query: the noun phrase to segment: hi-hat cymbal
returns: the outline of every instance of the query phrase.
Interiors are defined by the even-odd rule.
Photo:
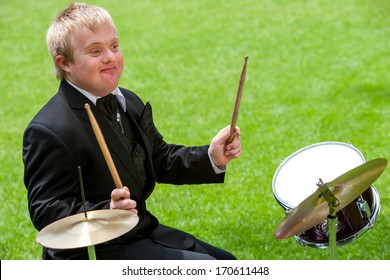
[[[329,205],[327,201],[323,196],[326,191],[331,191],[338,200],[340,204],[334,209],[337,212],[349,204],[371,186],[371,185],[381,174],[384,170],[387,164],[387,159],[379,158],[367,162],[347,172],[330,182],[326,183],[321,186],[311,195],[302,202],[287,215],[279,224],[274,233],[274,237],[278,239],[284,239],[301,233],[325,220],[329,214]]]
[[[139,220],[139,216],[126,210],[96,210],[94,211],[87,212],[87,219],[84,213],[73,215],[59,220],[50,224],[41,230],[36,237],[36,241],[41,245],[48,248],[57,249],[68,249],[86,247],[109,241],[126,233],[135,227]]]

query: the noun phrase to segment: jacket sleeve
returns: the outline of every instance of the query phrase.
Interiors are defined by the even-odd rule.
[[[156,177],[158,182],[177,184],[195,184],[218,183],[223,183],[224,179],[224,173],[220,174],[216,174],[211,164],[208,154],[208,146],[184,147],[186,146],[174,145],[163,142],[159,144],[161,145],[160,153],[156,155]]]
[[[32,222],[37,229],[40,230],[47,225],[57,220],[67,216],[82,212],[83,208],[77,170],[76,166],[78,165],[70,150],[58,135],[43,125],[38,123],[31,123],[26,129],[23,138],[23,160],[25,168],[24,173],[24,181],[28,191],[29,210]],[[109,207],[109,201],[103,201],[98,205],[86,205],[90,210]]]

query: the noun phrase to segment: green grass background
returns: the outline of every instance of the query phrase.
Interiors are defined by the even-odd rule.
[[[148,203],[150,208],[159,218],[162,223],[191,232],[199,238],[231,251],[238,259],[298,259],[327,259],[328,251],[299,245],[294,239],[277,240],[272,237],[274,230],[285,214],[275,199],[272,190],[272,178],[281,161],[299,149],[318,142],[329,141],[350,142],[362,152],[367,160],[380,157],[389,158],[390,76],[390,2],[386,0],[196,0],[88,1],[108,9],[113,17],[119,31],[126,67],[120,84],[136,92],[153,106],[156,123],[167,141],[189,145],[207,144],[218,130],[230,122],[240,73],[244,57],[249,56],[246,82],[238,122],[242,132],[243,156],[229,165],[225,185],[179,186],[159,185]],[[52,62],[45,45],[45,33],[55,14],[67,5],[69,1],[0,0],[0,120],[0,230],[0,259],[41,259],[41,247],[35,243],[36,231],[29,220],[21,156],[23,131],[30,120],[57,90],[58,82],[54,79]],[[347,245],[337,248],[338,259],[365,260],[390,259],[390,174],[387,168],[375,184],[380,194],[381,211],[373,229]]]

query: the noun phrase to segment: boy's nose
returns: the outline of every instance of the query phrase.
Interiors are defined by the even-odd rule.
[[[103,62],[106,63],[112,61],[114,58],[114,53],[110,50],[105,50],[103,54]]]

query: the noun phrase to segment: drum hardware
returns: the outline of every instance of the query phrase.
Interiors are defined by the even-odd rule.
[[[369,220],[369,218],[372,214],[369,206],[362,196],[359,196],[356,202],[358,208],[362,219],[367,220]]]
[[[338,223],[335,209],[329,204],[329,209],[330,213],[332,213],[331,211],[333,211],[333,213],[328,215],[329,233],[329,258],[330,260],[334,260],[336,259],[337,239],[337,223]]]
[[[387,159],[379,158],[367,162],[353,169],[338,177],[330,182],[321,185],[313,194],[308,197],[289,213],[279,224],[274,233],[274,237],[278,239],[284,239],[299,234],[316,225],[327,218],[329,230],[329,258],[333,259],[336,257],[337,235],[337,220],[336,213],[344,208],[371,186],[371,185],[383,172],[387,164]]]
[[[324,221],[319,224],[319,229],[323,235],[329,236],[329,225],[327,220]],[[340,223],[337,223],[337,232],[339,232],[341,228],[340,225]]]
[[[336,259],[337,237],[337,229],[338,223],[336,213],[337,213],[336,209],[340,204],[340,202],[337,197],[333,194],[334,188],[333,186],[326,188],[325,190],[319,197],[325,199],[328,204],[329,209],[329,213],[327,217],[328,236],[329,242],[329,259]],[[324,185],[321,178],[320,178],[318,183],[317,184],[318,187],[323,187]]]
[[[338,199],[334,196],[332,192],[334,189],[333,190],[327,189],[324,193],[319,196],[322,197],[328,202],[329,207],[333,207],[329,210],[330,213],[334,211],[333,208],[337,207],[340,203]],[[319,229],[320,227],[321,232],[329,237],[330,231],[329,224],[329,220],[325,220],[319,224]],[[323,180],[319,177],[319,182],[316,184],[318,187],[322,187],[324,185]],[[338,232],[340,228],[340,224],[336,222],[336,232]],[[335,216],[330,214],[329,214],[331,216]]]
[[[303,148],[297,151],[282,161],[275,173],[273,178],[272,185],[273,192],[276,200],[283,208],[287,216],[301,203],[315,192],[321,194],[320,189],[315,183],[320,177],[324,182],[328,182],[342,174],[347,172],[359,165],[366,162],[362,153],[350,143],[332,142],[321,142]],[[376,187],[372,185],[362,193],[357,195],[357,198],[337,212],[338,223],[337,224],[337,246],[342,246],[358,238],[373,227],[380,210],[380,198]],[[323,197],[319,203],[325,202],[326,206],[320,205],[318,210],[316,204],[315,206],[317,211],[324,211],[323,220],[319,220],[313,227],[293,236],[300,245],[318,248],[329,248],[329,227],[327,216],[329,212],[326,201]],[[359,201],[365,201],[366,212],[357,205]],[[337,186],[333,192],[336,197],[340,199],[340,194]],[[344,204],[344,199],[339,201]],[[362,219],[362,215],[368,217]],[[303,221],[297,221],[298,224]]]

